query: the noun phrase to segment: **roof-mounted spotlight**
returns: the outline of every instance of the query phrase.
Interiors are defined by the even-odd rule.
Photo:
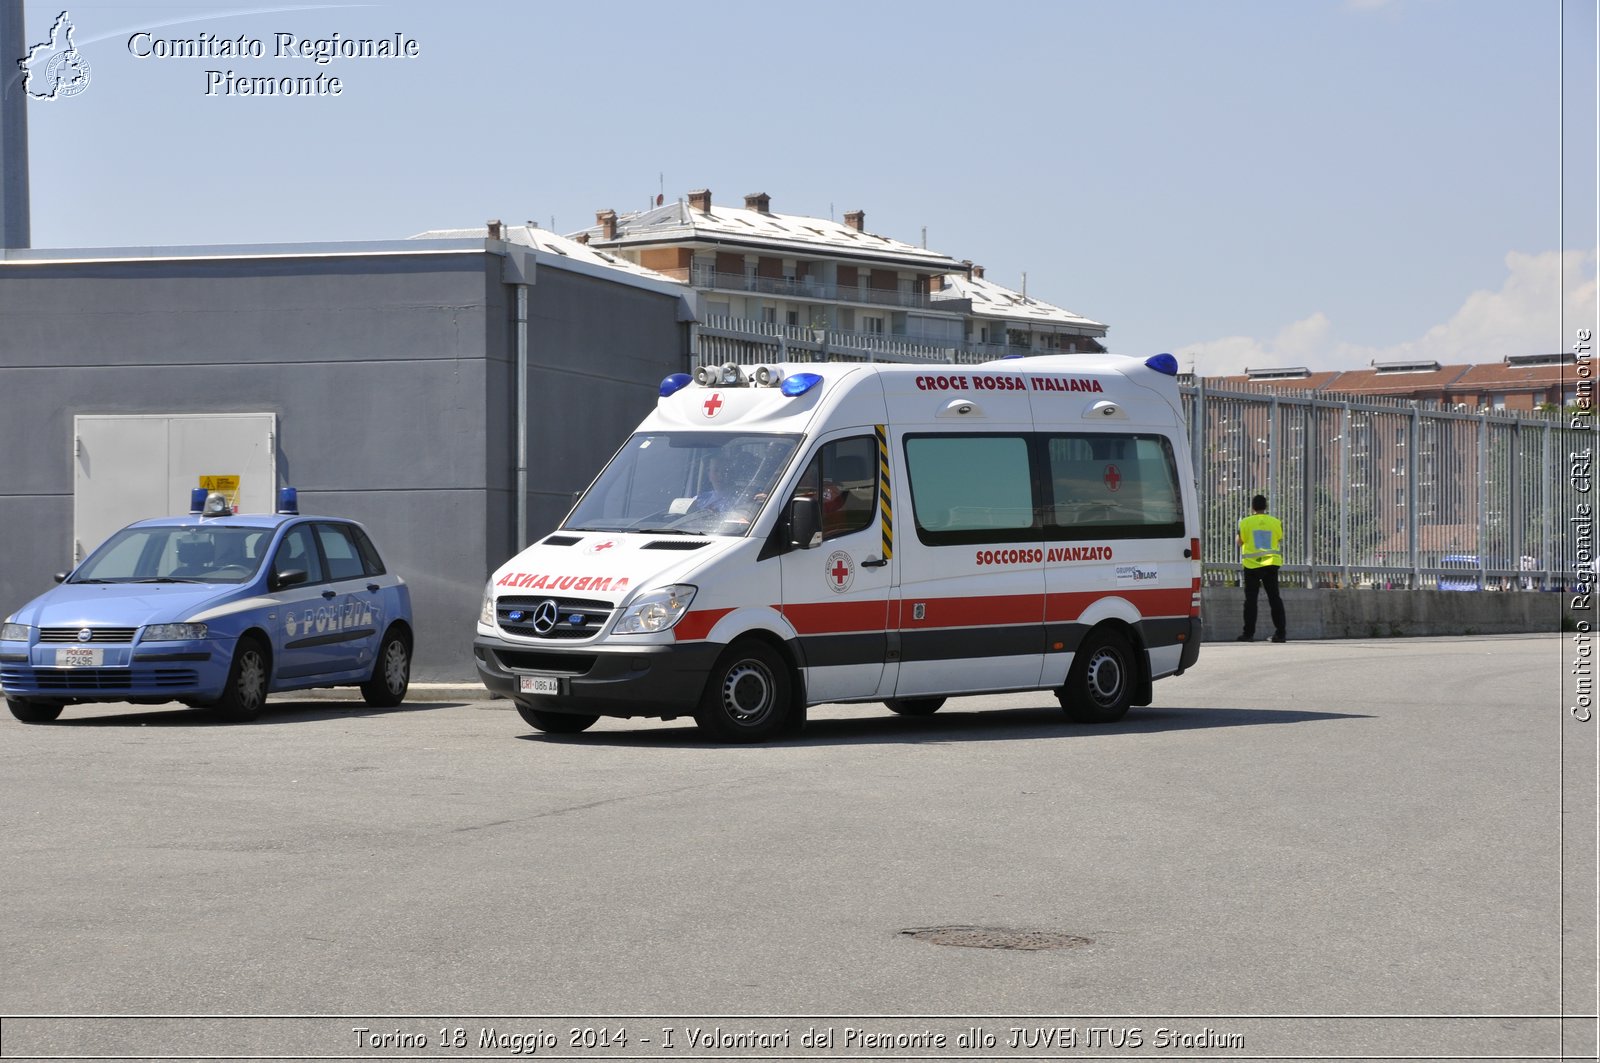
[[[725,387],[733,387],[744,386],[747,381],[744,371],[737,363],[725,363],[721,368],[719,383]]]
[[[210,492],[205,499],[201,514],[202,518],[209,518],[221,516],[227,516],[232,514],[232,508],[227,496],[219,492]]]

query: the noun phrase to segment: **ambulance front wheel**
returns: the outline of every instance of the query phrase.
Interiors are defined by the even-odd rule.
[[[719,659],[712,672],[695,718],[700,728],[718,740],[726,742],[757,742],[773,737],[791,724],[795,710],[792,686],[787,665],[778,652],[763,642],[747,638],[730,646]]]
[[[1132,648],[1127,639],[1115,631],[1094,631],[1079,647],[1065,685],[1056,692],[1061,705],[1071,721],[1085,723],[1107,723],[1122,719],[1130,707],[1136,668]]]
[[[516,710],[524,721],[536,729],[546,733],[566,734],[583,732],[598,721],[598,715],[564,713],[547,711],[534,708],[522,701],[516,701]]]

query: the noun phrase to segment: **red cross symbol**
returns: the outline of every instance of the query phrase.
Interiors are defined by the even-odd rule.
[[[834,567],[830,570],[830,574],[835,578],[836,582],[842,586],[850,573],[850,569],[841,560],[836,562]]]
[[[703,405],[707,417],[714,417],[718,411],[724,404],[718,393],[714,393]]]
[[[1106,467],[1105,471],[1104,480],[1109,490],[1114,492],[1118,490],[1122,479],[1120,471],[1116,465],[1112,464]]]

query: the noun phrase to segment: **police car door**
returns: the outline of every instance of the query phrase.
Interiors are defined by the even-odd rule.
[[[372,578],[360,548],[359,531],[352,525],[333,522],[318,522],[316,531],[332,593],[327,599],[333,607],[329,627],[330,667],[335,671],[370,671],[377,651],[377,640],[385,625],[379,584]]]
[[[911,428],[897,439],[906,459],[905,491],[897,495],[896,555],[899,572],[898,628],[900,663],[896,698],[1036,688],[1041,676],[1044,646],[1043,533],[1037,510],[1032,438],[1028,431],[958,432]]]
[[[887,623],[892,573],[885,556],[879,499],[880,478],[878,437],[872,430],[843,432],[817,446],[791,496],[820,500],[823,543],[817,548],[792,550],[781,556],[783,612],[798,634],[809,702],[885,697],[892,688],[895,669],[886,666],[888,655]]]
[[[336,660],[329,635],[331,589],[328,585],[311,523],[300,523],[289,528],[277,546],[271,561],[272,598],[278,603],[275,612],[278,619],[272,631],[274,647],[274,675],[288,679],[324,674],[332,670]],[[283,586],[284,576],[300,572],[304,577],[298,582]]]

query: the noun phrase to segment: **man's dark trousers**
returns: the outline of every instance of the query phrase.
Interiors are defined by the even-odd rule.
[[[1244,637],[1252,638],[1255,632],[1257,617],[1257,597],[1260,590],[1265,588],[1276,635],[1283,635],[1286,630],[1286,618],[1278,586],[1278,565],[1263,565],[1258,567],[1244,567],[1244,606],[1243,611]]]

